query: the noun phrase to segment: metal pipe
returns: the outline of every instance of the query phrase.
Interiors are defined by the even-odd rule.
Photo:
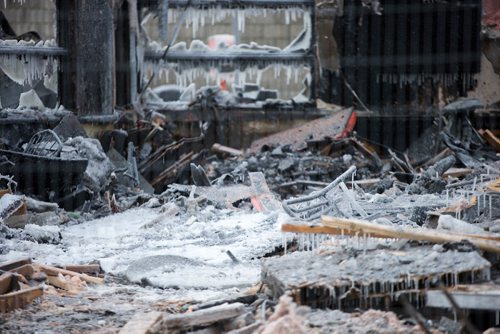
[[[108,124],[113,123],[119,119],[119,114],[115,112],[115,113],[108,115],[84,115],[78,116],[78,120],[82,123],[103,124]]]
[[[209,61],[231,61],[235,62],[252,61],[278,62],[287,61],[298,61],[306,63],[310,62],[313,57],[312,55],[298,53],[282,52],[221,52],[214,51],[206,52],[193,52],[171,51],[165,56],[165,60],[169,62],[192,61],[206,62]],[[158,51],[153,51],[149,50],[145,52],[145,60],[161,60],[163,53]]]
[[[59,47],[45,47],[29,46],[23,45],[25,46],[15,45],[0,45],[0,54],[13,55],[26,55],[49,56],[64,56],[68,54],[67,50],[63,48]]]
[[[192,6],[203,7],[212,7],[219,6],[229,8],[253,7],[276,8],[280,8],[302,6],[307,6],[311,7],[315,6],[315,0],[274,0],[270,1],[264,0],[237,0],[239,1],[231,0],[193,0],[191,4]],[[169,7],[181,7],[185,5],[189,0],[169,0]],[[140,1],[141,5],[145,6],[149,3],[152,3],[151,1]],[[153,3],[157,3],[159,1],[154,1]]]

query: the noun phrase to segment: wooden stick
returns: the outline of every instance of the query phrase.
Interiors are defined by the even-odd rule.
[[[235,156],[243,156],[244,152],[241,150],[236,149],[219,144],[218,143],[214,143],[211,149],[214,151],[214,152],[227,154]]]
[[[361,220],[338,218],[327,216],[322,216],[322,224],[329,227],[346,230],[363,234],[370,234],[384,235],[388,238],[395,238],[422,241],[427,241],[436,243],[459,242],[465,239],[469,241],[481,249],[487,251],[500,253],[500,242],[490,240],[486,240],[476,237],[457,235],[430,229],[420,228],[416,229],[399,226],[395,226],[383,225]]]
[[[153,311],[146,313],[136,313],[128,323],[122,328],[120,330],[119,334],[150,334],[150,328],[162,317],[162,313],[157,311]]]
[[[354,236],[359,235],[359,232],[355,232],[348,230],[319,225],[298,224],[294,223],[295,224],[281,224],[281,232],[301,233],[324,234],[335,235],[339,235]],[[462,234],[454,233],[450,231],[449,233],[456,236],[460,236],[462,239],[473,238],[496,241],[500,242],[500,236],[494,235],[466,234]],[[370,237],[377,238],[388,238],[387,235],[383,234],[370,233]]]
[[[39,286],[30,288],[10,293],[2,295],[0,295],[0,313],[8,312],[25,306],[30,303],[35,299],[43,295],[43,287]]]
[[[63,275],[75,276],[88,283],[100,284],[104,284],[104,279],[90,276],[85,274],[82,274],[75,272],[59,268],[47,265],[38,264],[34,264],[39,270],[44,272],[48,275],[53,276],[57,276],[59,273]]]
[[[32,263],[31,258],[25,257],[27,258],[23,258],[16,260],[0,263],[0,270],[5,271],[9,271],[17,268],[27,264],[31,264]]]
[[[245,306],[241,303],[234,303],[232,304],[225,304],[189,313],[170,315],[165,317],[151,328],[150,332],[155,333],[165,332],[169,329],[175,329],[188,328],[200,325],[208,325],[222,320],[226,320],[234,318],[244,313],[245,311]]]
[[[481,134],[486,140],[496,151],[496,152],[500,152],[500,140],[496,137],[494,133],[487,129],[487,130],[480,131]]]
[[[64,269],[67,270],[79,273],[84,273],[89,274],[94,273],[98,273],[102,270],[99,264],[88,264],[86,265],[68,265],[64,266]]]
[[[343,230],[341,229],[327,226],[317,225],[313,225],[301,224],[303,225],[295,224],[281,224],[281,232],[304,233],[324,234],[337,235],[341,235],[354,236],[358,233],[345,229]],[[388,238],[382,234],[377,234],[373,233],[375,234],[370,234],[371,237],[384,238]]]
[[[18,274],[23,276],[28,279],[31,278],[34,272],[34,268],[33,267],[31,264],[27,264],[20,267],[13,269],[10,270],[10,271]]]
[[[10,291],[11,291],[12,282],[13,278],[13,274],[11,273],[5,273],[1,275],[0,276],[0,295],[4,294]]]

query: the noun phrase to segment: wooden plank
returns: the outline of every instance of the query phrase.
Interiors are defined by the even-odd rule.
[[[0,264],[0,270],[5,271],[9,271],[25,265],[27,264],[31,264],[32,263],[31,258],[25,257],[27,258],[23,258],[16,260],[9,261],[1,263]]]
[[[0,199],[3,195],[7,194],[9,194],[12,192],[8,189],[0,189]]]
[[[228,155],[237,156],[243,156],[244,152],[241,150],[236,149],[229,147],[216,143],[214,143],[211,149],[213,151],[217,153],[230,154]]]
[[[11,273],[5,273],[1,275],[0,276],[0,295],[9,292],[11,289],[13,274]]]
[[[162,316],[162,312],[152,311],[154,312],[142,313],[136,313],[133,317],[124,327],[120,329],[119,334],[146,334],[150,333],[150,329],[156,322],[160,320]]]
[[[34,272],[34,269],[32,265],[31,264],[27,264],[20,267],[10,270],[10,271],[18,274],[24,276],[24,277],[30,279]]]
[[[68,291],[72,290],[71,288],[71,284],[70,284],[62,279],[58,276],[47,276],[47,280],[49,284],[57,288],[62,289]]]
[[[102,270],[99,264],[88,264],[86,265],[67,265],[63,267],[65,270],[74,271],[72,272],[91,274],[98,273]]]
[[[151,331],[154,332],[164,332],[170,329],[175,329],[188,328],[200,325],[207,325],[215,323],[219,321],[231,319],[237,317],[245,312],[245,306],[241,303],[235,303],[231,304],[225,304],[193,312],[166,316],[154,325]]]
[[[347,230],[325,226],[320,225],[316,225],[300,224],[292,223],[294,224],[281,224],[281,232],[302,233],[322,234],[337,235],[354,236],[359,235],[359,233]],[[485,235],[465,234],[461,234],[449,232],[454,235],[459,236],[463,239],[468,238],[474,238],[497,241],[500,242],[500,236],[494,235]],[[387,238],[387,235],[383,234],[371,233],[369,237],[378,238]]]
[[[423,241],[427,241],[436,243],[459,242],[466,239],[479,248],[483,250],[498,253],[500,252],[500,242],[469,236],[457,235],[446,232],[422,228],[408,228],[400,226],[396,226],[382,225],[367,221],[352,219],[339,218],[327,216],[323,216],[321,220],[323,225],[334,228],[347,230],[357,233],[361,235],[366,234],[370,234],[384,235],[388,238],[396,238]]]
[[[41,297],[43,294],[43,287],[39,286],[30,288],[6,294],[0,296],[0,313],[4,313],[9,312],[16,309],[21,308],[31,303],[35,299]]]
[[[443,177],[461,177],[469,175],[473,172],[473,170],[469,168],[454,168],[452,167],[443,173]]]
[[[497,179],[491,182],[486,185],[486,189],[493,192],[500,192],[500,178],[497,178]]]
[[[482,135],[487,142],[494,148],[496,152],[500,152],[500,140],[491,130],[487,129],[488,130],[480,130],[481,135]]]
[[[2,209],[0,212],[0,223],[2,223],[6,220],[11,216],[15,214],[21,215],[26,213],[27,209],[26,208],[26,202],[22,196],[13,195],[9,194],[6,194],[0,198],[0,202]]]
[[[448,292],[461,309],[495,310],[500,310],[500,287],[489,286],[490,289],[485,291],[475,290],[473,285],[471,286],[471,291],[450,289],[449,288]],[[443,292],[439,290],[431,290],[427,292],[427,298],[426,307],[447,308],[451,308],[451,305]]]
[[[44,272],[48,275],[51,276],[56,276],[59,274],[79,277],[82,280],[88,283],[99,284],[104,284],[104,279],[96,277],[94,277],[84,274],[82,274],[64,269],[59,268],[47,265],[37,264],[35,264],[35,267]]]
[[[355,236],[356,233],[348,230],[344,230],[336,228],[326,226],[318,225],[313,225],[301,224],[303,225],[295,224],[281,224],[281,232],[303,233],[326,234],[334,235],[338,235]],[[383,238],[387,237],[383,235],[371,234],[370,237]]]
[[[365,189],[373,186],[379,183],[382,180],[379,178],[373,178],[369,179],[357,180],[354,181],[354,185],[358,186]],[[351,181],[344,181],[345,184],[352,188],[353,184],[353,182]]]

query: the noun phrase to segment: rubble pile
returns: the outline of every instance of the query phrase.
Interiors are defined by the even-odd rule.
[[[186,154],[203,136],[172,141],[171,135],[144,142],[136,148],[133,141],[103,143],[87,137],[80,128],[73,138],[66,124],[79,124],[67,119],[52,133],[35,133],[30,142],[17,148],[20,155],[37,155],[57,161],[81,159],[86,165],[72,181],[56,188],[46,183],[47,197],[18,183],[19,178],[2,176],[5,191],[0,199],[0,261],[15,261],[22,257],[37,270],[47,275],[48,284],[37,288],[37,294],[9,308],[22,306],[39,297],[51,304],[61,298],[71,303],[84,301],[86,295],[105,296],[125,285],[142,301],[134,303],[142,313],[129,308],[117,308],[104,319],[98,309],[92,308],[92,315],[65,329],[100,328],[107,325],[126,328],[146,321],[151,332],[208,328],[219,331],[260,332],[370,332],[378,325],[380,331],[446,331],[438,318],[423,320],[412,313],[400,314],[398,304],[425,310],[429,292],[495,282],[497,276],[495,255],[500,251],[498,197],[500,166],[490,153],[483,154],[475,167],[465,166],[466,152],[458,154],[443,141],[441,153],[422,160],[418,165],[407,155],[371,145],[353,133],[336,139],[315,137],[301,146],[290,132],[259,140],[252,150],[243,151],[215,144],[210,152]],[[16,323],[30,324],[51,315],[42,303],[35,302],[36,313],[27,321],[8,315],[7,329],[14,330]],[[76,269],[98,268],[97,273],[105,278],[106,289],[77,282],[95,282],[88,274],[75,275],[67,263],[79,264]],[[160,300],[178,301],[178,308],[166,308]],[[114,138],[129,137],[127,131],[119,130]],[[30,259],[59,266],[32,265]],[[143,298],[155,301],[154,313]],[[110,302],[122,300],[125,294],[119,292]],[[459,327],[464,325],[450,320],[446,325]],[[8,298],[22,286],[0,296]],[[279,145],[272,144],[279,135],[282,141]],[[71,193],[61,200],[61,190]],[[449,317],[445,306],[440,315]],[[442,305],[437,296],[431,303]],[[77,319],[76,311],[65,309]],[[148,180],[141,174],[148,170]],[[60,297],[62,291],[72,293]]]
[[[498,120],[498,14],[492,0],[407,2],[282,0],[52,1],[50,29],[58,40],[44,40],[41,31],[17,32],[28,16],[29,26],[46,13],[45,3],[27,5],[31,10],[14,19],[25,0],[5,1],[0,16],[0,285],[0,333],[262,333],[493,333],[500,327],[500,145]]]

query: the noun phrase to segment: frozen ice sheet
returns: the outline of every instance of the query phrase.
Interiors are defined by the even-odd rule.
[[[282,236],[276,222],[276,215],[227,211],[220,211],[210,206],[192,216],[182,215],[164,219],[152,226],[146,225],[159,216],[159,209],[135,209],[111,216],[77,225],[62,227],[61,232],[63,239],[60,245],[38,244],[28,241],[6,240],[6,248],[10,250],[4,255],[0,255],[0,262],[25,256],[29,256],[40,262],[57,265],[73,263],[87,263],[98,260],[105,272],[130,278],[132,282],[145,283],[166,288],[204,290],[217,290],[248,286],[258,282],[260,273],[260,257],[272,251],[281,244]],[[240,262],[235,265],[226,253],[229,249]]]

